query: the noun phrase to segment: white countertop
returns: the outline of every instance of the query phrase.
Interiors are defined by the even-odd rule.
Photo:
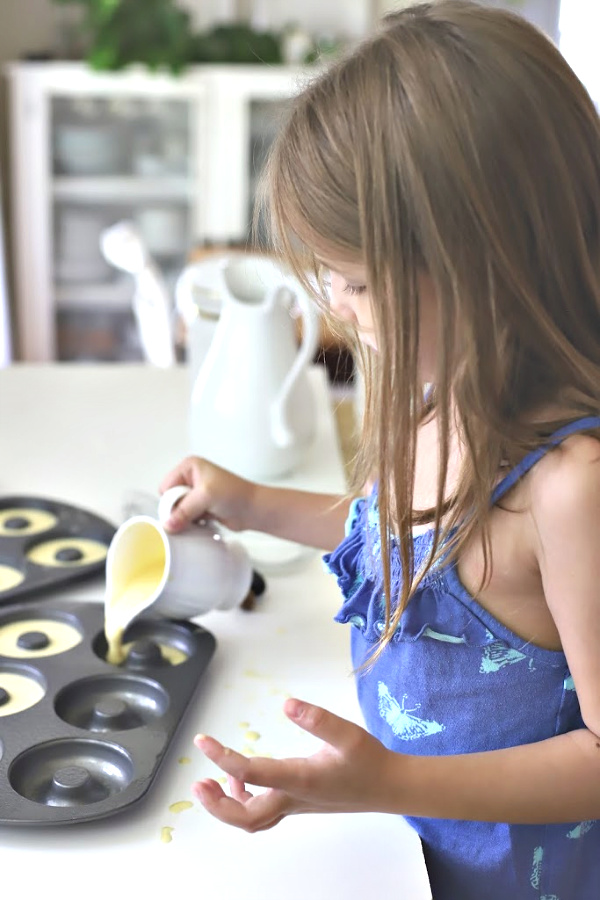
[[[218,772],[192,745],[193,735],[202,730],[243,751],[247,728],[260,733],[254,751],[279,756],[308,755],[318,744],[286,720],[280,708],[286,695],[293,695],[317,703],[353,721],[361,722],[351,672],[347,630],[332,621],[340,600],[333,578],[324,572],[319,555],[313,551],[288,568],[266,574],[268,589],[254,611],[214,612],[197,620],[217,638],[217,650],[148,795],[130,810],[89,824],[53,827],[0,827],[0,869],[3,885],[15,884],[15,898],[130,898],[132,890],[140,900],[190,896],[211,900],[389,900],[429,900],[430,893],[419,841],[399,817],[376,815],[293,816],[272,830],[252,836],[217,822],[195,802],[193,808],[175,815],[167,807],[178,800],[191,799],[190,782]],[[16,365],[0,371],[0,494],[40,495],[72,503],[120,523],[124,496],[132,490],[155,493],[161,477],[187,453],[188,382],[186,369],[157,370],[141,365],[63,365]],[[344,492],[344,475],[324,372],[314,367],[311,378],[318,400],[318,433],[305,465],[283,484],[328,492]],[[102,581],[62,594],[69,599],[102,600]],[[161,842],[162,826],[173,826],[171,843]],[[10,727],[7,716],[0,728]]]

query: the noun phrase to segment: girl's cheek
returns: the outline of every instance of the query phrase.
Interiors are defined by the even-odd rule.
[[[353,311],[347,300],[346,296],[342,288],[334,286],[333,279],[330,291],[330,309],[333,315],[341,319],[351,322],[355,321],[355,316]]]

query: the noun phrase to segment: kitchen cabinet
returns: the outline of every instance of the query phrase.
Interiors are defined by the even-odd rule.
[[[283,66],[197,66],[176,77],[135,67],[120,73],[93,72],[84,62],[10,63],[5,70],[8,88],[13,266],[18,358],[25,361],[76,360],[131,360],[141,358],[138,335],[131,309],[132,277],[113,269],[100,254],[100,234],[110,225],[125,219],[134,221],[169,283],[174,282],[192,247],[208,243],[238,243],[248,240],[256,177],[276,129],[280,107],[309,78],[309,70]]]

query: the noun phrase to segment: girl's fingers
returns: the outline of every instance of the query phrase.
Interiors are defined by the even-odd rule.
[[[278,760],[262,757],[256,757],[248,758],[230,748],[225,747],[213,738],[198,734],[194,740],[195,745],[213,762],[227,774],[242,783],[265,787],[275,788],[293,793],[299,782],[300,768],[306,761],[295,759]]]
[[[247,792],[248,798],[244,802],[226,795],[219,784],[211,779],[205,779],[192,785],[192,791],[209,813],[222,822],[238,827],[250,832],[254,832],[267,829],[274,826],[283,818],[285,801],[282,795],[275,791],[267,791],[257,796],[253,796]]]
[[[284,708],[287,716],[306,731],[326,742],[321,751],[308,758],[273,759],[255,756],[249,758],[223,745],[212,737],[200,734],[194,740],[195,745],[228,776],[231,796],[227,795],[213,779],[205,779],[194,785],[194,792],[208,812],[220,820],[251,832],[270,828],[286,815],[316,808],[338,810],[345,807],[347,797],[343,793],[340,800],[334,789],[332,805],[328,804],[323,787],[324,780],[332,780],[332,768],[344,766],[357,769],[357,758],[366,734],[362,728],[319,707],[294,699],[286,701]],[[254,785],[268,789],[254,796],[245,786]]]
[[[188,457],[182,461],[163,478],[159,486],[159,493],[163,493],[168,489],[175,486],[183,484],[192,484],[193,480],[193,465],[192,458]]]
[[[197,485],[192,492],[182,498],[173,508],[165,525],[168,530],[179,530],[183,527],[199,519],[206,514],[208,503],[208,497],[200,489]]]
[[[245,802],[254,796],[250,792],[246,790],[245,784],[238,779],[230,775],[227,775],[227,779],[230,790],[231,796],[240,802]]]
[[[198,735],[195,739],[196,746],[213,762],[229,775],[246,784],[275,788],[294,794],[303,786],[307,760],[290,758],[281,760],[258,757],[248,758],[206,735]],[[288,699],[284,705],[284,711],[288,718],[304,730],[318,738],[333,748],[347,753],[364,734],[364,730],[354,723],[347,721],[320,707],[295,699]]]
[[[365,731],[361,727],[330,712],[320,707],[293,698],[286,701],[283,708],[288,718],[301,728],[331,746],[342,751],[356,741],[357,735]]]

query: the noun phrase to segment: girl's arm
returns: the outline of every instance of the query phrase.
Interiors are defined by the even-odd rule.
[[[441,757],[408,757],[402,776],[404,789],[410,785],[407,797],[398,796],[404,791],[397,779],[392,782],[396,797],[394,805],[403,806],[402,813],[429,817],[529,824],[570,822],[596,819],[600,817],[600,738],[587,730],[583,729],[533,744],[489,752]]]
[[[234,531],[255,530],[325,550],[334,550],[344,537],[344,526],[351,500],[340,496],[269,487],[249,481],[198,457],[187,457],[164,478],[160,486],[160,493],[177,485],[188,485],[192,490],[175,507],[166,525],[169,531],[175,532],[183,530],[192,522],[204,517],[212,518]]]
[[[254,529],[271,534],[275,536],[329,551],[335,550],[344,537],[344,527],[349,512],[350,500],[346,497],[279,488],[257,486],[256,491]]]

